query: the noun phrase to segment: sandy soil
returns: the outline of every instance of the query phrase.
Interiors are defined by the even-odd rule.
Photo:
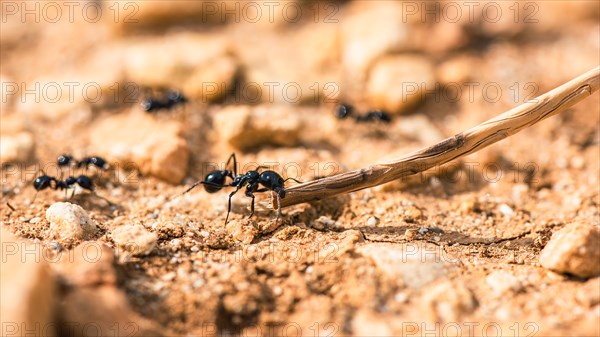
[[[48,247],[56,244],[66,253],[91,242],[106,245],[114,281],[82,286],[58,263],[51,262],[52,281],[58,283],[53,313],[60,335],[67,332],[64,322],[101,322],[104,335],[158,334],[171,335],[317,336],[470,335],[532,336],[600,336],[600,279],[551,271],[540,264],[540,254],[555,232],[574,222],[599,227],[600,104],[598,93],[563,113],[473,155],[407,179],[323,201],[286,208],[279,223],[272,212],[259,211],[248,221],[247,197],[237,193],[228,225],[224,225],[229,190],[210,195],[201,188],[169,201],[210,170],[207,163],[223,163],[234,150],[241,166],[277,162],[278,172],[304,181],[364,166],[422,147],[468,128],[525,101],[526,95],[540,94],[598,65],[600,55],[598,6],[582,1],[550,8],[540,5],[539,25],[461,24],[456,43],[447,42],[456,23],[443,27],[429,23],[416,24],[415,35],[437,31],[439,44],[420,42],[402,48],[430,59],[436,83],[473,81],[498,84],[506,95],[492,103],[478,86],[469,100],[466,89],[457,101],[444,100],[444,88],[406,109],[392,112],[392,123],[360,123],[332,118],[334,104],[348,100],[363,110],[373,107],[368,93],[357,99],[350,88],[344,55],[322,55],[324,64],[335,64],[342,93],[332,102],[301,103],[280,116],[303,115],[303,124],[291,127],[297,139],[290,144],[269,143],[269,137],[286,123],[275,119],[251,136],[268,138],[250,149],[236,148],[225,135],[230,126],[218,126],[219,114],[233,104],[230,96],[208,103],[197,97],[172,110],[146,115],[139,106],[146,93],[137,91],[131,102],[90,103],[62,108],[53,103],[30,104],[31,96],[20,96],[2,106],[2,138],[24,132],[34,137],[30,155],[2,168],[2,227],[20,238]],[[148,23],[156,31],[131,32],[115,23],[58,23],[26,24],[9,33],[2,29],[2,83],[22,83],[67,78],[60,73],[86,74],[97,81],[111,69],[113,51],[155,40],[158,56],[163,42],[179,31]],[[71,153],[77,157],[102,154],[118,169],[85,171],[97,184],[97,193],[113,202],[114,206],[80,189],[69,202],[82,206],[99,229],[88,239],[62,240],[53,232],[45,212],[51,204],[63,201],[64,192],[44,190],[36,194],[31,181],[61,153]],[[284,63],[287,53],[305,54],[295,43],[308,37],[285,25],[253,31],[254,23],[226,24],[199,30],[194,25],[181,29],[235,43],[240,49],[217,55],[242,61],[231,78],[249,78],[254,68],[267,80],[273,73],[260,68],[261,62],[270,63],[269,50],[283,59],[286,72],[305,71],[320,82],[318,69]],[[190,155],[181,164],[177,156],[163,158],[157,170],[133,171],[103,151],[102,142],[136,130],[120,130],[120,115],[148,124],[143,137],[166,135],[166,124],[175,123]],[[112,235],[117,227],[139,223],[157,236],[156,246],[146,255],[124,252]],[[94,311],[111,311],[103,296],[129,307],[133,324]],[[325,27],[302,23],[318,31],[344,25],[360,6],[352,2],[335,2],[343,22]],[[170,167],[183,167],[185,177],[174,184],[160,175]],[[267,49],[251,51],[258,33]],[[118,83],[138,82],[135,73],[128,73]],[[152,157],[158,145],[152,145],[138,158]],[[104,122],[114,126],[114,135],[97,127]],[[339,53],[349,53],[341,37]],[[565,17],[556,14],[569,9],[574,15]],[[287,163],[301,168],[297,176]],[[399,51],[381,51],[389,56]]]

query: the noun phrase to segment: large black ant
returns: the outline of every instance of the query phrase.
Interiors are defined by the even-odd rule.
[[[245,195],[252,199],[250,216],[248,218],[252,217],[254,213],[255,193],[274,191],[276,195],[278,211],[276,220],[280,218],[281,213],[280,200],[285,197],[285,181],[292,180],[298,183],[301,182],[293,178],[284,179],[277,173],[271,170],[259,172],[260,168],[268,168],[265,166],[258,166],[255,170],[251,170],[243,174],[237,174],[237,162],[235,153],[232,153],[229,158],[226,164],[226,169],[233,160],[233,170],[218,170],[208,173],[204,180],[196,182],[182,194],[186,194],[200,184],[202,184],[208,193],[215,193],[227,186],[237,188],[229,194],[227,215],[224,223],[227,224],[229,215],[231,210],[231,199],[242,187],[246,186]],[[227,176],[233,181],[227,185],[226,181]],[[264,188],[258,188],[261,184]]]
[[[106,201],[111,205],[113,204],[107,199],[99,195],[95,191],[95,187],[92,180],[88,176],[80,175],[77,177],[70,176],[64,180],[60,180],[54,177],[49,176],[45,174],[35,179],[33,185],[36,190],[36,194],[33,200],[37,197],[37,193],[42,190],[50,188],[56,190],[65,190],[65,201],[67,198],[68,189],[73,189],[73,194],[72,192],[71,199],[74,195],[75,191],[75,184],[79,185],[82,188],[91,192],[96,196]]]
[[[362,115],[354,115],[354,106],[347,104],[342,104],[337,106],[335,110],[335,114],[338,119],[345,119],[349,117],[353,118],[357,122],[372,122],[379,121],[385,123],[390,123],[391,121],[389,114],[381,110],[369,110],[366,114]]]
[[[143,110],[147,112],[151,112],[163,109],[170,109],[177,105],[185,103],[189,100],[179,91],[169,90],[166,95],[166,99],[159,99],[150,97],[145,99],[142,103]]]

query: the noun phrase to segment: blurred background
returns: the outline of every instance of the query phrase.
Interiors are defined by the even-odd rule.
[[[558,283],[548,294],[586,289],[545,275],[519,279],[525,285],[504,301],[486,295],[485,270],[465,268],[476,289],[453,285],[432,289],[443,305],[421,288],[398,284],[390,265],[367,262],[386,255],[385,250],[365,252],[360,260],[345,256],[335,270],[320,267],[312,260],[265,270],[257,261],[226,267],[191,265],[195,253],[240,249],[238,240],[212,238],[221,231],[226,193],[216,198],[199,189],[179,203],[161,206],[170,196],[224,164],[231,153],[236,151],[241,171],[267,164],[282,175],[305,181],[367,166],[428,146],[521,104],[599,65],[600,55],[600,2],[594,1],[110,1],[0,1],[0,128],[4,226],[17,236],[44,243],[58,242],[70,249],[77,244],[64,244],[53,236],[43,215],[47,203],[60,200],[62,193],[41,193],[33,204],[34,190],[29,186],[40,170],[58,176],[56,156],[69,152],[77,158],[99,154],[115,168],[98,183],[100,192],[120,205],[118,209],[83,201],[102,229],[93,240],[115,247],[111,231],[124,223],[141,223],[159,239],[153,255],[135,258],[133,263],[116,262],[116,279],[98,281],[102,290],[81,285],[72,270],[53,271],[63,282],[83,291],[53,296],[66,303],[58,315],[52,307],[38,317],[59,317],[60,322],[99,322],[105,330],[118,318],[119,334],[129,334],[127,322],[141,320],[135,333],[222,333],[229,328],[256,333],[255,326],[296,322],[305,334],[330,334],[329,326],[314,327],[310,322],[335,322],[333,335],[396,335],[407,332],[393,320],[411,319],[409,306],[417,305],[416,313],[432,321],[494,320],[506,328],[522,316],[539,323],[543,332],[558,333],[580,326],[581,332],[598,331],[590,315],[598,300],[577,312],[575,303],[549,305],[548,314],[533,304],[515,317],[505,305],[533,301],[543,282]],[[554,224],[577,220],[598,225],[598,95],[563,113],[489,148],[423,175],[392,183],[336,203],[297,209],[289,221],[296,227],[278,238],[288,240],[343,243],[344,237],[306,229],[334,224],[337,231],[359,229],[361,239],[409,240],[404,231],[430,226],[484,238],[509,237],[526,230],[547,241]],[[172,223],[175,216],[185,224],[179,232],[150,224],[157,218]],[[491,260],[528,253],[533,240],[512,251],[491,254]],[[102,314],[128,302],[132,308],[116,317]],[[382,111],[387,118],[360,120],[371,111]],[[247,245],[275,229],[253,231]],[[181,92],[186,102],[169,100],[170,92]],[[340,118],[340,105],[353,109],[351,116]],[[90,309],[86,296],[98,299],[97,309]],[[10,214],[4,203],[21,206]],[[458,242],[442,235],[442,243]],[[146,112],[143,103],[158,107]],[[184,236],[183,245],[171,240]],[[314,263],[317,274],[306,271]],[[265,273],[279,281],[264,280]],[[23,301],[24,313],[32,309]]]

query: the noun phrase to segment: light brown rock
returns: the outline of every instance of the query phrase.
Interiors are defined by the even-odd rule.
[[[585,278],[595,277],[600,275],[600,237],[600,229],[596,226],[583,222],[577,222],[569,224],[554,234],[551,239],[541,252],[540,261],[543,267],[562,273],[566,273]]]
[[[110,285],[95,287],[77,287],[68,292],[60,304],[60,310],[63,321],[71,323],[63,326],[63,335],[76,336],[87,336],[91,334],[102,336],[119,336],[123,335],[134,336],[158,336],[162,335],[161,329],[153,323],[143,318],[130,307],[126,295],[116,287]]]
[[[523,286],[519,279],[513,275],[509,273],[502,271],[495,271],[486,277],[486,282],[496,296],[510,295],[512,293],[518,292],[522,290]]]
[[[435,245],[426,243],[412,243],[399,245],[395,245],[384,243],[371,243],[357,248],[358,253],[370,258],[381,271],[392,279],[399,280],[405,285],[411,288],[418,289],[447,274],[449,270],[455,267],[457,261],[453,261],[441,248]]]
[[[189,2],[169,1],[165,2],[159,1],[145,1],[141,0],[131,1],[118,0],[110,4],[110,8],[103,8],[112,15],[107,15],[106,23],[110,25],[115,33],[124,34],[128,34],[143,31],[153,31],[165,29],[172,25],[179,25],[189,23],[200,24],[223,24],[235,18],[234,14],[236,7],[233,3],[224,8],[232,13],[224,16],[221,10],[226,2],[216,1],[197,1]],[[114,14],[117,9],[117,5],[119,10],[118,20],[114,20]],[[241,6],[239,8],[241,12]]]
[[[464,284],[450,281],[445,281],[424,289],[424,295],[421,302],[424,314],[429,320],[437,322],[455,322],[462,319],[466,315],[472,312],[476,306],[476,302],[470,290]]]
[[[426,93],[430,92],[434,94],[436,86],[433,65],[425,57],[414,55],[397,55],[395,56],[387,56],[377,61],[370,73],[369,79],[367,85],[367,92],[368,100],[372,106],[382,109],[391,113],[403,113],[426,99]]]
[[[237,61],[232,57],[228,56],[224,56],[213,61],[205,66],[199,66],[185,81],[183,85],[183,91],[189,98],[201,100],[203,102],[212,102],[220,99],[229,92],[233,92],[233,80],[238,68]]]
[[[111,236],[114,242],[119,246],[120,250],[128,252],[134,255],[147,255],[153,250],[156,245],[158,238],[156,234],[148,231],[144,226],[137,224],[133,225],[126,225],[120,226],[111,231]]]
[[[50,235],[62,241],[74,241],[82,239],[90,238],[96,233],[97,229],[95,224],[84,209],[78,205],[65,202],[57,202],[50,206],[46,211],[46,218],[50,223]]]
[[[382,336],[380,337],[395,336],[394,332],[391,328],[388,323],[387,317],[382,317],[381,313],[377,313],[366,309],[360,309],[355,315],[352,321],[352,331],[355,336]]]
[[[224,108],[215,114],[214,119],[214,126],[215,132],[223,142],[232,147],[241,150],[245,150],[264,145],[289,146],[298,145],[303,124],[301,119],[294,111],[293,106],[273,105],[245,106],[232,106]]]
[[[31,133],[27,132],[21,132],[11,135],[4,135],[0,136],[0,164],[3,165],[8,163],[12,163],[14,164],[27,162],[32,156],[35,146],[34,139]]]
[[[182,135],[182,126],[176,121],[158,121],[142,113],[137,114],[133,113],[126,115],[117,115],[109,117],[99,122],[91,133],[91,145],[95,153],[104,156],[111,162],[116,162],[125,166],[130,167],[133,162],[139,171],[144,174],[151,175],[172,183],[179,183],[185,176],[187,171],[189,155],[189,147]]]
[[[295,30],[287,30],[283,33],[271,32],[259,30],[253,34],[245,31],[235,43],[235,51],[243,65],[244,80],[236,102],[290,104],[310,104],[335,101],[340,92],[339,39],[340,35],[336,24],[321,23],[308,25]],[[269,54],[269,62],[264,61],[265,49]],[[288,48],[289,45],[302,46],[298,48]],[[259,27],[251,27],[245,26],[246,29],[254,29]]]
[[[49,267],[40,245],[33,245],[17,239],[4,228],[0,233],[0,243],[2,247],[2,257],[0,279],[0,310],[2,314],[0,336],[19,336],[27,334],[50,336],[56,335],[55,329],[57,325],[54,313],[54,306],[56,302],[56,280]]]
[[[53,73],[35,78],[25,83],[19,96],[22,99],[15,101],[14,110],[29,117],[52,122],[56,122],[67,118],[85,121],[91,119],[92,111],[92,106],[114,106],[123,102],[126,98],[131,100],[132,89],[128,92],[119,92],[117,88],[124,89],[124,76],[121,46],[111,45],[88,57],[83,65],[76,65],[67,72]]]
[[[388,53],[400,51],[410,46],[411,33],[410,26],[403,17],[403,10],[401,1],[357,1],[351,2],[345,10],[344,18],[341,22],[341,59],[344,75],[343,82],[344,96],[353,98],[364,97],[365,84],[369,76],[368,72],[375,60]]]
[[[104,244],[96,241],[88,241],[80,244],[71,251],[65,251],[59,252],[59,262],[51,265],[65,280],[67,284],[78,286],[94,286],[103,284],[108,285],[116,283],[117,276],[114,267],[114,253],[112,249]]]
[[[188,33],[176,33],[161,37],[156,37],[140,39],[132,39],[125,52],[125,71],[127,78],[142,86],[176,88],[181,89],[188,98],[206,101],[213,101],[220,98],[226,91],[231,90],[231,86],[238,67],[238,62],[230,53],[229,43],[225,39],[206,34]]]
[[[257,235],[258,231],[253,220],[245,219],[243,220],[230,220],[226,226],[227,230],[233,239],[244,244],[250,244],[253,240],[256,235]]]

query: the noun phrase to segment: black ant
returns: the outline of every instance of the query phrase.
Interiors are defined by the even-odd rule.
[[[227,224],[229,215],[231,210],[231,199],[242,187],[246,186],[245,195],[252,199],[250,216],[249,214],[248,218],[252,217],[254,213],[254,209],[255,197],[253,193],[272,191],[276,192],[278,212],[276,220],[280,218],[281,213],[280,200],[285,197],[285,181],[292,180],[298,183],[301,182],[293,178],[284,179],[277,173],[271,170],[260,172],[257,170],[268,167],[263,166],[259,166],[254,170],[249,171],[244,174],[237,174],[237,162],[235,153],[232,153],[226,164],[226,168],[233,159],[233,171],[227,169],[210,172],[203,181],[199,181],[195,183],[182,194],[186,194],[200,184],[202,184],[208,193],[215,193],[227,186],[237,188],[229,194],[227,215],[224,223]],[[231,178],[232,182],[228,184],[225,182],[227,177]],[[261,184],[264,188],[258,188]]]
[[[342,104],[337,106],[335,110],[335,114],[338,119],[345,119],[349,117],[354,118],[356,122],[372,122],[379,121],[385,123],[391,123],[391,118],[388,113],[380,110],[372,110],[368,111],[365,115],[354,115],[354,106],[347,104]]]
[[[34,188],[36,189],[36,194],[33,200],[37,197],[37,193],[42,190],[50,188],[56,190],[65,190],[65,201],[67,198],[68,189],[73,189],[73,194],[72,192],[71,199],[74,195],[75,191],[75,184],[79,185],[82,188],[91,192],[96,196],[106,201],[111,205],[114,204],[107,199],[99,195],[95,191],[95,187],[92,180],[88,176],[80,175],[77,177],[70,176],[64,180],[60,180],[54,177],[49,176],[45,174],[35,179],[33,183]]]
[[[72,164],[76,164],[77,168],[88,167],[91,165],[103,170],[108,170],[109,166],[106,160],[102,158],[97,156],[85,157],[81,161],[77,162],[71,155],[67,154],[61,154],[57,159],[57,163],[59,167],[67,167]]]
[[[174,107],[174,106],[186,103],[188,101],[186,97],[179,91],[169,90],[166,95],[166,99],[146,98],[142,103],[143,110],[147,112],[151,112],[163,109],[167,109],[168,110]]]
[[[100,157],[94,156],[92,157],[87,157],[78,162],[77,164],[77,168],[88,167],[91,165],[103,170],[108,170],[109,166],[105,159],[104,159]]]

